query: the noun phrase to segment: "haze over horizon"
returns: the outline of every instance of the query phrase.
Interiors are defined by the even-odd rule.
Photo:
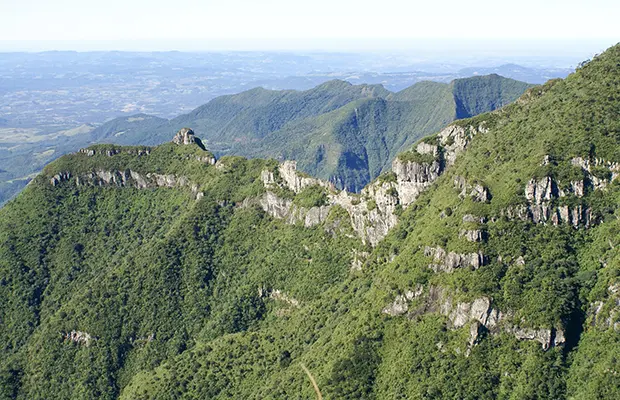
[[[162,0],[110,1],[94,4],[73,0],[61,0],[51,3],[44,0],[26,0],[0,3],[0,51],[34,51],[57,50],[96,51],[118,50],[125,51],[292,51],[375,51],[466,52],[502,54],[553,55],[580,55],[602,51],[615,43],[620,31],[614,17],[620,13],[619,3],[605,0],[589,1],[587,6],[579,0],[538,2],[533,0],[521,1],[517,7],[486,0],[477,1],[474,5],[454,0],[444,0],[428,3],[386,0],[379,7],[367,0],[355,1],[347,0],[337,1],[317,0],[310,5],[277,0],[267,0],[259,3],[246,0],[234,0],[224,4],[212,1],[179,0],[171,4]]]

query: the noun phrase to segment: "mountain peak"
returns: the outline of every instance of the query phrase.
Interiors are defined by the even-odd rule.
[[[173,139],[173,143],[181,145],[181,144],[186,145],[193,144],[196,140],[194,132],[191,128],[184,127],[177,132]]]
[[[178,145],[189,145],[194,144],[198,145],[201,149],[206,150],[201,140],[195,136],[194,131],[190,128],[184,127],[179,130],[174,137],[172,141]]]

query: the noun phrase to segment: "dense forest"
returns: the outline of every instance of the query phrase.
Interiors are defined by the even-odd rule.
[[[620,44],[586,63],[567,78],[530,88],[513,103],[495,111],[460,120],[407,147],[384,172],[357,194],[343,192],[332,182],[319,181],[280,161],[226,156],[217,159],[186,129],[173,142],[155,146],[95,145],[50,163],[21,194],[0,210],[0,399],[304,399],[316,397],[307,369],[325,399],[620,399],[620,180]],[[503,101],[460,101],[457,114],[461,118],[504,105]],[[353,108],[380,107],[381,100],[370,99]],[[464,85],[454,85],[457,92],[470,90]]]

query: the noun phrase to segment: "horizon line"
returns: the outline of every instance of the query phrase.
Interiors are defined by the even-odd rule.
[[[262,51],[279,52],[292,52],[296,51],[353,53],[368,52],[401,52],[422,51],[430,53],[436,53],[448,51],[462,52],[479,51],[485,52],[496,51],[505,55],[515,51],[531,55],[544,51],[547,57],[549,51],[558,55],[581,55],[585,51],[601,51],[618,43],[618,39],[606,38],[451,38],[444,37],[428,38],[376,38],[361,37],[357,38],[222,38],[167,39],[150,38],[138,39],[112,39],[60,40],[52,39],[30,40],[0,40],[0,53],[45,52],[206,52],[258,52]],[[570,44],[569,47],[558,48],[553,45]]]

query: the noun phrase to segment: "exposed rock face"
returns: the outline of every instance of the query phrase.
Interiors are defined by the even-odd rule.
[[[435,161],[429,164],[413,162],[403,162],[397,158],[392,162],[392,171],[396,174],[397,180],[397,184],[396,189],[398,193],[400,201],[403,206],[407,206],[416,200],[417,197],[437,179],[442,172],[439,161]]]
[[[528,182],[525,188],[525,196],[527,200],[534,204],[538,205],[543,204],[543,202],[549,201],[557,196],[558,191],[556,183],[549,177],[545,177],[540,180],[532,179]]]
[[[564,331],[557,329],[542,329],[522,328],[512,323],[513,316],[511,312],[503,313],[492,306],[492,300],[487,297],[481,297],[469,302],[459,302],[455,304],[446,290],[442,288],[430,286],[427,294],[423,297],[424,287],[418,286],[413,290],[408,291],[403,294],[396,296],[394,302],[384,308],[382,312],[391,316],[407,315],[410,319],[426,313],[438,312],[448,318],[448,329],[459,329],[470,324],[470,347],[478,341],[480,331],[484,328],[492,334],[503,332],[512,333],[518,340],[532,340],[540,342],[544,350],[561,345],[565,343]]]
[[[567,190],[559,189],[560,185],[551,178],[547,176],[540,179],[531,179],[525,186],[524,193],[528,204],[510,207],[502,211],[502,215],[512,219],[514,218],[541,224],[551,223],[552,225],[569,224],[576,228],[580,226],[590,227],[592,220],[591,210],[588,206],[580,205],[570,207],[566,205],[556,205],[555,200],[564,197],[570,193],[577,197],[582,197],[585,192],[585,181],[571,181]]]
[[[513,218],[545,224],[550,223],[554,225],[569,224],[576,228],[582,226],[588,228],[593,224],[591,208],[583,204],[572,206],[558,204],[557,200],[570,195],[581,198],[587,194],[588,188],[592,190],[603,190],[620,175],[620,165],[600,159],[591,161],[577,156],[570,161],[571,165],[580,167],[584,174],[584,179],[573,180],[563,185],[549,176],[537,179],[533,178],[525,185],[524,193],[528,204],[509,208],[503,211],[502,215]],[[598,171],[607,171],[608,178],[598,177],[593,173],[595,166]],[[549,156],[545,156],[543,166],[552,162]]]
[[[129,170],[121,171],[114,170],[110,171],[106,170],[99,170],[75,177],[74,182],[76,186],[102,186],[133,187],[139,189],[155,188],[159,187],[178,188],[189,188],[197,199],[205,195],[199,191],[197,185],[190,182],[186,177],[171,175],[151,173],[142,174],[128,169]],[[74,178],[70,172],[61,172],[50,178],[50,185],[56,186],[63,182],[71,181]]]
[[[328,204],[320,207],[305,208],[296,206],[291,200],[280,198],[268,189],[274,188],[277,184],[272,171],[264,170],[261,174],[261,178],[268,192],[258,201],[262,208],[270,215],[276,218],[283,219],[289,223],[296,223],[303,220],[305,226],[313,226],[325,221],[332,207],[338,205],[345,209],[349,214],[352,227],[362,240],[375,245],[397,224],[397,218],[394,212],[398,203],[398,198],[391,193],[393,187],[391,183],[377,183],[367,186],[359,196],[342,191],[335,194],[332,184],[312,178],[296,176],[296,162],[285,162],[279,166],[279,174],[287,188],[297,193],[309,186],[318,185],[329,189]],[[371,200],[375,204],[371,206]]]
[[[459,234],[460,237],[464,237],[467,240],[471,242],[481,242],[485,240],[485,236],[483,231],[478,229],[474,230],[461,230]]]
[[[416,147],[416,151],[421,154],[429,154],[433,156],[433,157],[437,157],[439,154],[439,148],[436,144],[432,144],[424,142],[420,142]]]
[[[216,158],[210,155],[206,155],[208,156],[197,156],[196,159],[200,162],[210,165],[215,165],[217,161]]]
[[[52,186],[56,186],[62,182],[70,180],[71,176],[72,176],[71,172],[67,171],[63,171],[55,175],[50,179],[50,183]]]
[[[79,153],[85,154],[86,156],[91,157],[97,155],[104,155],[110,157],[115,156],[113,155],[121,154],[122,150],[119,148],[105,149],[85,148],[79,150]],[[128,149],[123,149],[126,154],[134,155],[139,156],[149,155],[152,149],[148,148],[139,148],[137,149],[133,148]]]
[[[363,263],[367,260],[369,256],[369,252],[362,252],[355,250],[353,250],[352,260],[351,271],[361,271],[362,269]]]
[[[460,176],[455,176],[454,181],[454,185],[456,189],[460,190],[459,198],[463,199],[468,196],[472,198],[473,201],[478,202],[487,202],[491,200],[491,195],[487,187],[477,183],[473,185],[468,184],[464,178]]]
[[[407,207],[442,174],[446,165],[452,165],[458,154],[464,150],[473,136],[480,132],[486,132],[483,124],[477,128],[471,127],[465,128],[454,125],[447,128],[438,135],[436,144],[420,142],[415,149],[421,155],[432,155],[436,160],[429,162],[403,161],[397,158],[392,165],[392,170],[396,177],[396,182],[377,180],[363,189],[360,195],[349,194],[345,191],[335,192],[334,184],[298,174],[295,161],[286,161],[279,165],[278,172],[281,182],[277,180],[274,171],[264,170],[261,174],[261,179],[268,192],[259,202],[262,208],[273,217],[283,219],[290,223],[296,223],[303,220],[305,226],[311,226],[322,222],[326,219],[331,207],[337,205],[342,207],[348,212],[353,229],[365,243],[369,243],[373,246],[383,239],[398,222],[396,211],[398,207]],[[306,209],[296,206],[289,200],[280,198],[269,191],[275,189],[279,185],[287,188],[298,194],[306,187],[317,185],[328,189],[328,205]],[[478,185],[472,188],[472,197],[477,201],[488,201],[490,195],[485,187]],[[215,167],[224,168],[217,163]],[[447,159],[441,159],[440,154]]]
[[[86,346],[86,347],[90,346],[91,342],[95,340],[89,333],[80,331],[73,330],[73,331],[65,333],[63,336],[64,339],[80,345]]]
[[[279,167],[279,173],[285,184],[289,189],[298,194],[302,190],[307,187],[316,185],[329,188],[334,189],[333,184],[315,178],[300,176],[297,171],[297,165],[296,161],[284,161]],[[271,176],[271,180],[273,183],[273,173]]]
[[[611,328],[615,331],[620,332],[620,283],[610,285],[607,289],[607,298],[603,301],[597,301],[591,304],[588,313],[592,325],[598,326],[606,329]]]
[[[473,302],[468,302],[458,303],[454,306],[447,303],[444,305],[445,315],[447,315],[452,328],[461,328],[471,321],[475,321],[486,327],[488,329],[495,328],[500,318],[500,313],[496,309],[492,309],[490,299],[486,297],[482,297],[474,300]]]
[[[195,135],[193,130],[189,128],[181,128],[174,137],[172,142],[178,145],[187,145],[196,143],[196,140]]]
[[[383,309],[383,313],[393,316],[402,315],[408,311],[409,307],[409,302],[417,298],[421,295],[423,291],[423,287],[419,284],[414,290],[410,290],[401,295],[396,296],[394,302]]]
[[[325,221],[328,217],[331,206],[329,205],[318,207],[305,208],[296,205],[289,199],[282,199],[273,193],[268,191],[259,199],[259,203],[265,212],[275,218],[282,219],[291,224],[295,224],[302,221],[305,227],[311,227],[319,224]]]
[[[450,125],[440,132],[438,136],[439,142],[443,149],[443,154],[446,168],[453,165],[458,155],[465,150],[475,135],[479,133],[486,133],[488,130],[483,122],[477,127],[470,126],[466,128],[458,125]]]
[[[580,226],[590,227],[592,223],[592,213],[591,208],[579,205],[573,207],[565,206],[553,206],[546,203],[538,205],[534,204],[530,205],[523,205],[514,207],[510,207],[502,211],[502,215],[512,219],[516,218],[525,221],[530,221],[536,223],[550,223],[556,226],[562,224],[569,224],[576,228]]]
[[[467,214],[463,216],[462,221],[466,223],[485,223],[485,218],[483,217],[478,217],[471,214]]]
[[[468,267],[475,270],[486,264],[486,257],[481,253],[460,254],[452,252],[446,253],[446,251],[440,247],[435,248],[426,246],[424,250],[424,255],[433,258],[434,263],[430,264],[429,267],[436,273],[441,272],[450,273],[457,269]]]
[[[620,174],[620,165],[616,162],[605,161],[605,160],[599,158],[592,160],[585,159],[581,157],[576,157],[570,160],[572,165],[581,167],[584,172],[586,172],[587,178],[592,184],[595,189],[604,189],[607,185],[615,180]],[[592,174],[593,167],[597,167],[605,169],[610,173],[609,179],[603,179]]]

